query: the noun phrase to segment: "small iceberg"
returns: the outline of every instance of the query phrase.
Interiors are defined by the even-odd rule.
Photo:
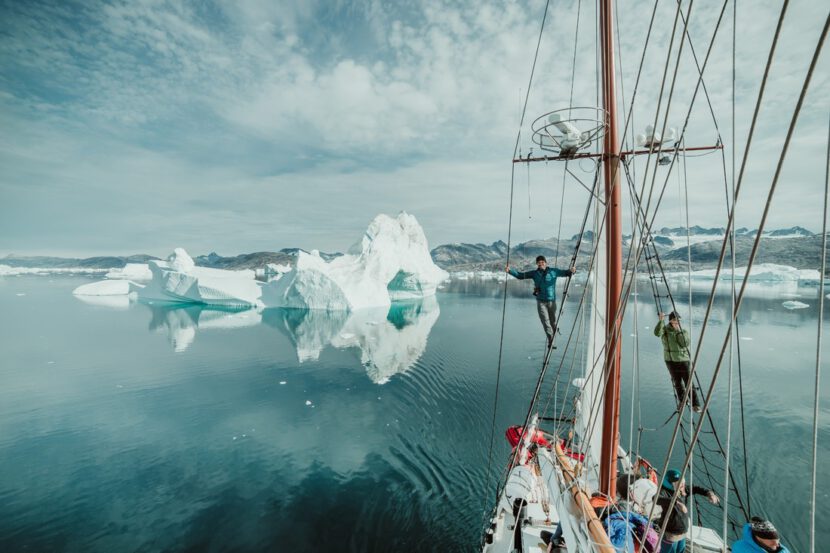
[[[808,308],[810,306],[804,302],[794,301],[790,301],[786,301],[782,303],[782,306],[786,308],[791,310]]]
[[[73,293],[77,296],[116,296],[136,293],[139,299],[151,302],[210,305],[218,307],[241,309],[260,306],[261,287],[250,270],[235,271],[198,267],[184,249],[176,248],[166,261],[154,260],[146,264],[129,264],[123,268],[106,273],[109,279],[84,285],[75,289]],[[137,284],[136,280],[143,281],[147,284]]]
[[[261,287],[255,279],[254,271],[249,270],[235,271],[198,267],[184,249],[176,248],[166,261],[150,261],[149,266],[153,279],[139,291],[139,299],[184,303],[192,303],[222,307],[243,308],[260,306]]]

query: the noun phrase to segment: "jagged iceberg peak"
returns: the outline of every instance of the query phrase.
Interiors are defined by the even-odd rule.
[[[387,285],[398,273],[417,274],[430,280],[435,279],[439,282],[446,278],[446,273],[433,263],[424,231],[414,216],[402,211],[396,218],[383,214],[376,216],[369,225],[363,236],[349,251],[352,255],[359,255],[365,265],[383,279],[391,272],[391,276],[387,281]]]
[[[168,268],[184,273],[189,273],[195,266],[195,262],[183,248],[179,247],[174,249],[174,252],[167,257]]]
[[[422,298],[434,294],[437,285],[449,276],[433,263],[424,232],[414,216],[401,211],[397,218],[382,214],[374,218],[361,238],[349,249],[349,253],[327,262],[320,257],[299,252],[295,269],[277,281],[263,287],[263,302],[270,307],[286,307],[331,310],[352,310],[373,307],[387,307],[393,300]]]

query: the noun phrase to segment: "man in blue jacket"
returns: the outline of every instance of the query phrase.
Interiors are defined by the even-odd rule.
[[[742,539],[732,544],[732,553],[789,553],[788,549],[780,543],[779,535],[772,523],[759,517],[752,517],[751,521],[744,525]]]
[[[567,270],[548,267],[545,257],[541,255],[536,258],[537,269],[531,271],[519,272],[507,265],[506,272],[518,279],[533,279],[535,285],[534,291],[537,301],[537,311],[548,341],[548,348],[552,343],[556,325],[556,277],[569,277],[576,272],[574,266]]]

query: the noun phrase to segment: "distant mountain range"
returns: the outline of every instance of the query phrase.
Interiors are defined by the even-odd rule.
[[[142,254],[126,256],[102,256],[86,258],[68,258],[48,256],[17,256],[13,254],[0,259],[0,265],[15,267],[44,268],[71,268],[100,269],[119,268],[129,263],[146,263],[150,260],[159,258],[153,256]]]
[[[657,230],[653,237],[664,268],[668,271],[686,270],[690,255],[693,270],[712,268],[716,265],[725,228],[705,228],[693,225],[688,232],[685,227],[670,228],[666,227]],[[820,236],[797,226],[764,232],[756,262],[775,263],[803,268],[819,267],[821,243]],[[438,246],[431,252],[436,264],[449,271],[503,270],[507,246],[502,240],[491,244],[450,244]],[[536,255],[545,255],[550,263],[562,267],[568,264],[578,241],[579,234],[558,242],[555,238],[528,241],[513,245],[510,252],[511,264],[520,267],[533,267]],[[736,259],[738,264],[746,264],[757,230],[741,228],[736,230]],[[587,267],[594,232],[586,231],[582,248],[576,263],[577,267]],[[631,236],[627,234],[624,238],[624,257],[628,254]]]
[[[661,228],[655,232],[654,237],[665,271],[686,270],[690,255],[693,270],[712,268],[716,265],[725,229],[694,226],[687,232],[685,227]],[[765,231],[757,259],[757,263],[775,263],[802,268],[818,268],[820,261],[821,237],[800,226]],[[430,252],[437,266],[449,271],[503,270],[508,245],[501,240],[490,244],[462,243],[439,245]],[[144,263],[157,257],[141,255],[92,257],[83,259],[39,256],[20,256],[10,255],[0,259],[0,264],[14,267],[107,269],[123,267],[126,263]],[[510,253],[511,264],[520,267],[533,267],[536,255],[545,255],[551,264],[563,267],[567,266],[580,236],[575,235],[557,242],[555,238],[532,240],[512,245]],[[285,248],[275,252],[258,252],[226,257],[213,252],[195,257],[194,261],[200,266],[225,269],[259,269],[269,263],[293,265],[301,248]],[[738,264],[745,264],[757,231],[741,228],[736,230],[736,256]],[[590,256],[593,233],[587,230],[576,267],[586,267]],[[329,260],[342,254],[321,252],[320,257]],[[625,257],[631,236],[624,236]]]
[[[103,256],[87,258],[67,258],[48,256],[19,256],[12,254],[0,259],[0,264],[13,267],[106,269],[123,267],[128,263],[146,263],[150,260],[160,259],[158,257],[142,254],[127,256]],[[195,265],[230,270],[262,268],[269,263],[288,265],[293,265],[299,251],[305,251],[298,248],[287,248],[274,252],[258,252],[227,257],[222,256],[214,252],[194,257]],[[320,256],[327,261],[342,254],[320,252]]]

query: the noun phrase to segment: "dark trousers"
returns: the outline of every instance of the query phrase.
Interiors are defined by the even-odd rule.
[[[665,362],[671,377],[678,402],[680,402],[685,394],[687,388],[690,384],[690,374],[691,370],[689,361],[670,361],[666,360]],[[697,390],[693,387],[691,400],[693,407],[700,406]]]

